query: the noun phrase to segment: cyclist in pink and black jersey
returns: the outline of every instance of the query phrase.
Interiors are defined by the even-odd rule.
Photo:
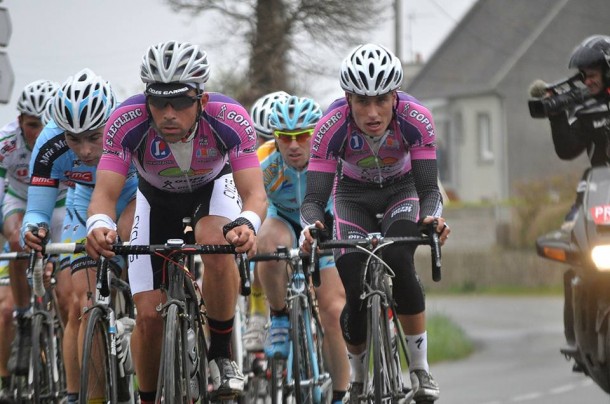
[[[255,253],[255,234],[265,216],[267,205],[262,175],[256,153],[256,133],[247,111],[236,101],[224,95],[203,91],[209,75],[207,56],[198,46],[185,42],[169,41],[150,47],[144,57],[141,68],[141,77],[146,86],[145,94],[129,98],[114,111],[105,128],[104,154],[98,167],[96,186],[89,210],[87,249],[92,256],[113,256],[110,247],[116,238],[113,209],[131,160],[136,166],[140,176],[131,244],[158,244],[182,235],[182,217],[193,218],[196,242],[206,244],[234,244],[239,252]],[[203,289],[211,338],[208,356],[215,389],[220,394],[234,394],[243,391],[244,378],[231,358],[231,336],[238,291],[238,273],[232,255],[204,255]],[[159,288],[162,266],[159,257],[138,256],[130,258],[129,279],[139,317],[132,338],[132,352],[138,377],[142,403],[154,402],[162,338],[162,320],[156,306],[166,298]]]
[[[418,236],[418,222],[430,222],[437,218],[441,242],[445,243],[450,231],[442,217],[442,199],[437,183],[437,169],[434,124],[430,112],[413,97],[398,90],[403,76],[401,61],[381,45],[366,44],[356,47],[343,62],[341,69],[341,85],[345,92],[345,97],[334,102],[316,126],[312,141],[307,183],[307,193],[301,208],[301,219],[303,227],[303,249],[308,250],[312,241],[308,226],[323,228],[324,209],[332,190],[335,209],[334,235],[339,239],[363,237],[370,232],[380,232],[386,236]],[[384,248],[384,259],[395,272],[393,287],[399,318],[405,331],[411,359],[410,367],[415,402],[433,402],[440,396],[438,386],[430,374],[427,359],[427,336],[425,330],[425,301],[423,291],[414,268],[414,248],[398,247]],[[360,294],[361,264],[364,260],[363,253],[348,249],[344,255],[335,254],[336,264],[346,292],[346,304],[341,316],[341,325],[348,349],[352,371],[351,398],[362,392],[362,383],[367,364],[363,363],[366,334],[366,308],[361,305]]]

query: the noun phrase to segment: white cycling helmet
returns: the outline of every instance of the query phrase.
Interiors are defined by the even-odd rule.
[[[37,117],[42,118],[48,103],[55,95],[59,87],[57,83],[47,80],[37,80],[25,86],[21,93],[17,104],[17,108],[21,113]]]
[[[385,94],[399,88],[402,82],[403,74],[402,63],[397,57],[384,47],[380,45],[370,44],[357,46],[343,61],[341,67],[340,78],[341,86],[346,92],[364,96],[375,96]]]
[[[89,69],[85,68],[64,82],[52,102],[52,118],[60,128],[73,134],[79,134],[86,131],[99,128],[105,124],[116,104],[116,99],[109,83]]]
[[[308,98],[300,98],[296,96],[290,96],[289,98],[274,102],[269,119],[269,124],[273,129],[280,130],[286,130],[290,131],[313,128],[322,116],[321,106],[312,99]]]
[[[209,77],[210,69],[206,52],[202,51],[199,46],[188,42],[168,41],[149,47],[142,60],[141,71],[141,79],[147,85],[146,93],[150,95],[175,97],[186,92],[191,88],[195,87],[202,90]]]
[[[277,101],[283,101],[289,98],[289,94],[283,91],[277,91],[265,95],[256,100],[251,109],[250,115],[251,115],[256,132],[257,131],[258,135],[266,139],[270,139],[273,138],[273,129],[270,125],[269,120],[272,110],[273,104]]]

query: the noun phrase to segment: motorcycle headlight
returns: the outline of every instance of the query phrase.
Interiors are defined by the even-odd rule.
[[[598,270],[603,271],[610,271],[610,245],[598,245],[593,248],[591,252],[591,257]]]

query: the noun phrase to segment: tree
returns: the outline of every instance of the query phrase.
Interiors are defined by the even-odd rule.
[[[291,62],[305,52],[305,43],[312,43],[317,47],[336,49],[342,45],[362,43],[357,33],[364,32],[378,22],[384,8],[388,8],[385,2],[370,0],[166,0],[174,11],[196,14],[216,11],[230,21],[229,27],[245,27],[242,35],[249,48],[249,65],[246,77],[237,78],[234,72],[225,72],[224,78],[230,81],[235,79],[241,83],[228,83],[232,89],[241,89],[238,93],[232,94],[245,105],[250,105],[259,97],[271,91],[284,90],[289,92],[295,90],[299,85],[290,79],[298,76],[298,72],[291,68]],[[299,69],[311,73],[320,72],[322,64],[316,54],[306,54],[299,63]]]

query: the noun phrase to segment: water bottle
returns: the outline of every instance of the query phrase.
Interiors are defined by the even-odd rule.
[[[199,396],[199,383],[197,375],[199,360],[196,350],[196,335],[193,329],[189,328],[187,331],[187,351],[189,359],[188,364],[190,379],[189,385],[190,389],[191,397],[196,400]]]

